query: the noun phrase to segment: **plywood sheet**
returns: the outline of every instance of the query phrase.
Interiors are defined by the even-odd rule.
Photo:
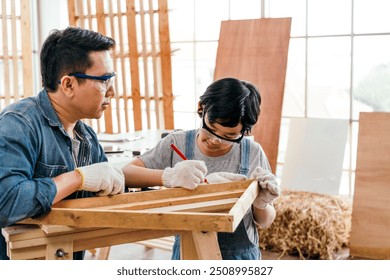
[[[261,19],[222,21],[217,54],[215,74],[214,76],[215,80],[225,77],[234,77],[249,81],[256,85],[260,91],[262,99],[261,112],[259,120],[252,130],[255,140],[261,144],[269,160],[273,172],[275,172],[278,151],[279,137],[287,61],[291,24],[291,18],[265,18]]]
[[[360,113],[356,174],[352,216],[352,225],[350,245],[350,253],[352,256],[376,259],[390,259],[390,113]]]

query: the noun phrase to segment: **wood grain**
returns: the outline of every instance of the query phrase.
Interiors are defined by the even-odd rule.
[[[375,259],[390,259],[390,113],[360,113],[357,158],[355,186],[352,215],[352,225],[350,245],[350,252],[351,256]]]
[[[275,173],[278,150],[280,125],[284,91],[288,51],[290,36],[291,22],[291,18],[278,18],[264,19],[222,21],[217,54],[215,74],[214,76],[215,80],[225,77],[234,77],[249,81],[258,87],[262,98],[261,111],[260,118],[252,130],[255,141],[259,142],[263,148],[269,160],[273,172]]]

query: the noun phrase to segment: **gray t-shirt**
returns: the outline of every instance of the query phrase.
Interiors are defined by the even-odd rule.
[[[139,156],[147,168],[164,170],[167,167],[173,167],[177,162],[181,162],[182,160],[170,147],[171,142],[174,144],[185,154],[185,144],[186,134],[182,130],[177,132],[174,132],[168,135],[164,138],[152,149]],[[226,172],[239,173],[239,166],[241,158],[241,145],[233,145],[232,149],[225,155],[217,157],[211,157],[204,155],[195,143],[194,152],[194,159],[204,161],[208,169],[208,174],[215,172]],[[271,170],[265,154],[259,143],[250,140],[250,148],[249,167],[248,178],[257,166],[261,166],[264,169]]]

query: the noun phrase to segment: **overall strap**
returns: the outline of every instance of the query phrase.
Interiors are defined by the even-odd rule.
[[[185,132],[186,136],[185,145],[185,155],[189,161],[194,159],[194,157],[195,139],[196,138],[197,130],[197,129],[193,129],[195,130],[189,130]]]
[[[241,144],[241,161],[239,167],[239,174],[248,176],[249,167],[250,149],[250,141],[249,139],[244,137]]]

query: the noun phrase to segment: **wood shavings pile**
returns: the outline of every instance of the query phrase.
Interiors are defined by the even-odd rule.
[[[296,191],[289,191],[285,190],[275,203],[276,217],[271,226],[266,229],[259,229],[260,237],[260,248],[264,250],[268,250],[276,252],[281,252],[280,258],[287,254],[294,255],[298,254],[300,259],[334,259],[335,253],[339,250],[349,245],[349,238],[351,227],[351,221],[352,205],[351,200],[343,199],[339,197],[315,193]]]

